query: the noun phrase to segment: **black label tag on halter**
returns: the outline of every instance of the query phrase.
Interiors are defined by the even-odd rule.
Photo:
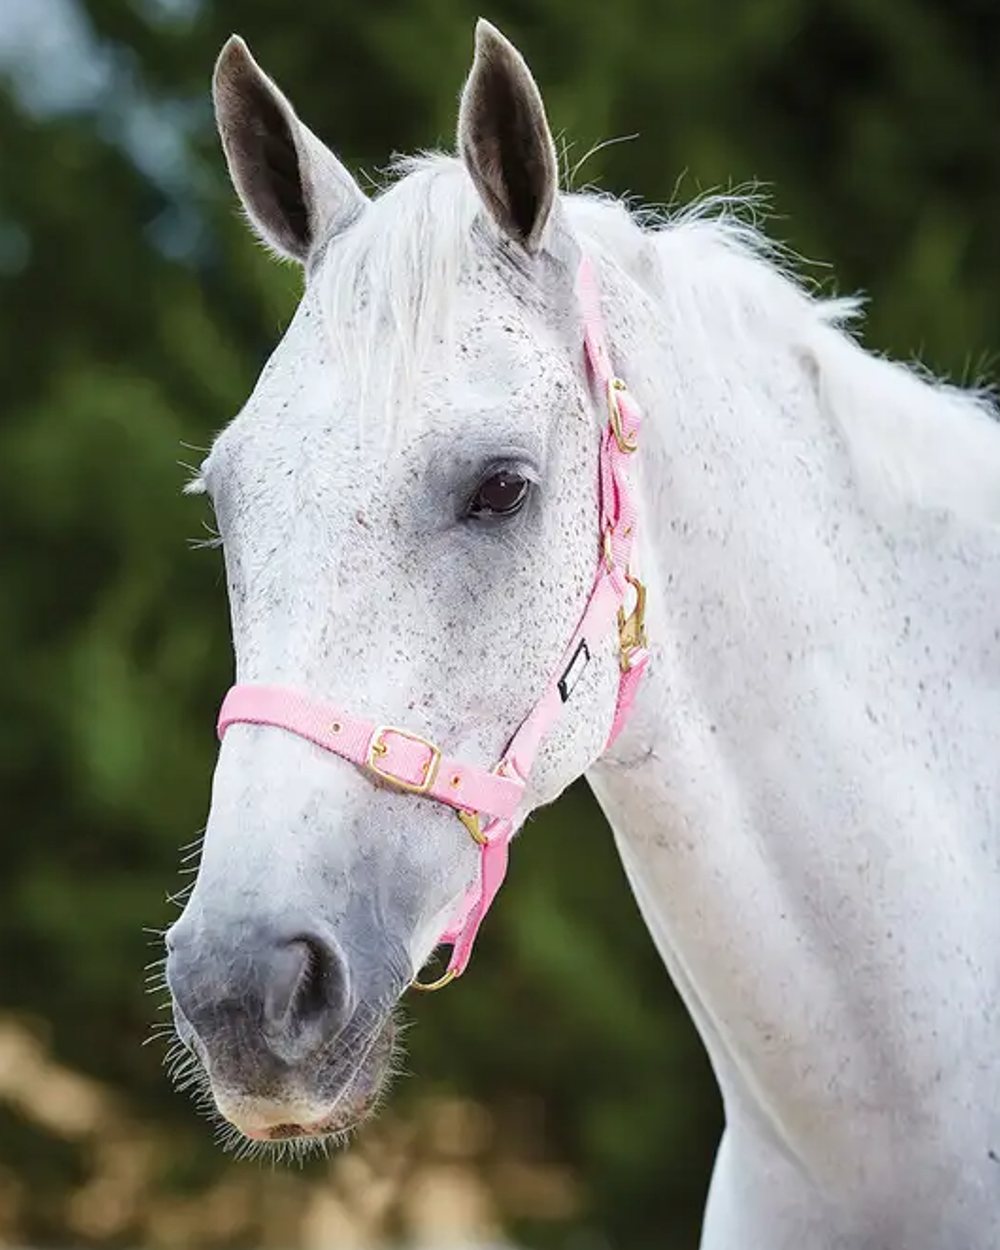
[[[560,695],[564,703],[568,700],[572,692],[590,659],[590,654],[585,640],[581,639],[563,674],[557,683]]]

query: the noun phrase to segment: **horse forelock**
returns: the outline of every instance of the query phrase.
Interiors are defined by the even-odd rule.
[[[400,410],[433,344],[451,340],[456,291],[473,254],[479,205],[472,183],[460,161],[437,153],[399,159],[391,168],[392,181],[372,199],[369,205],[326,250],[315,279],[336,358],[349,373],[359,404],[370,412],[373,404],[384,406],[390,419]]]

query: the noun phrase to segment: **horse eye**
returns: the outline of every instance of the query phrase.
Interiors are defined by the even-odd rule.
[[[512,515],[521,509],[526,499],[530,488],[530,483],[525,477],[513,470],[500,470],[493,473],[480,484],[468,507],[468,515],[474,517],[495,516],[504,517]]]

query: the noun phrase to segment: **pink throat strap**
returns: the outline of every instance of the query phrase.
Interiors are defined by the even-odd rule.
[[[506,874],[509,844],[525,813],[519,811],[531,769],[543,739],[562,712],[599,639],[618,627],[620,670],[618,697],[607,746],[611,745],[625,724],[648,660],[643,622],[645,590],[629,569],[638,518],[630,478],[632,456],[637,448],[642,412],[623,382],[612,371],[595,272],[586,258],[579,268],[577,290],[583,316],[585,354],[592,379],[608,408],[599,453],[599,511],[595,579],[580,621],[545,691],[511,739],[500,761],[491,770],[453,758],[419,734],[352,715],[320,699],[288,687],[244,684],[232,686],[223,701],[218,720],[219,738],[236,722],[284,728],[365,769],[374,780],[409,793],[424,796],[453,807],[480,849],[480,873],[441,942],[453,946],[445,974],[432,983],[413,982],[416,988],[437,989],[461,974],[467,966],[478,929]]]

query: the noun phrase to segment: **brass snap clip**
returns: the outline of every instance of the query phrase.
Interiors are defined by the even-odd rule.
[[[615,440],[620,451],[625,454],[630,454],[636,451],[638,446],[638,440],[635,435],[627,436],[624,430],[620,404],[620,393],[627,390],[626,382],[617,377],[612,377],[609,381],[607,387],[607,395],[610,423]]]
[[[618,626],[620,653],[620,668],[623,673],[627,673],[632,668],[635,654],[646,647],[647,643],[644,620],[645,616],[646,592],[644,584],[630,573],[626,573],[626,579],[635,591],[636,597],[634,607],[627,617],[623,606],[618,609]]]

